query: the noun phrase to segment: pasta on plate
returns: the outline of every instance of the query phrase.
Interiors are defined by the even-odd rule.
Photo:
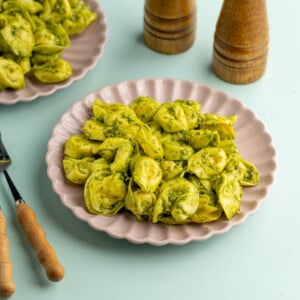
[[[145,222],[173,224],[204,223],[217,220],[223,215],[230,220],[239,210],[244,186],[253,186],[259,183],[259,173],[255,166],[241,157],[234,140],[235,136],[234,127],[236,116],[225,116],[201,113],[201,103],[191,100],[181,99],[161,104],[153,98],[146,96],[139,96],[128,105],[117,103],[105,103],[96,98],[92,105],[92,117],[82,123],[82,134],[74,134],[67,139],[64,146],[63,166],[66,178],[72,183],[83,185],[85,206],[90,213],[111,217],[125,209],[134,214],[139,221]]]

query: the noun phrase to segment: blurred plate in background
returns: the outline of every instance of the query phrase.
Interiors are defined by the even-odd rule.
[[[55,84],[47,84],[39,82],[33,78],[26,76],[25,79],[25,88],[17,91],[7,90],[0,92],[0,104],[10,105],[19,102],[28,102],[34,100],[39,97],[49,95],[53,93],[57,90],[65,88],[71,85],[71,83],[84,77],[88,71],[92,69],[96,64],[99,58],[102,56],[107,39],[107,24],[105,16],[96,0],[86,0],[86,3],[90,6],[91,10],[97,13],[98,18],[82,33],[71,37],[71,47],[63,51],[62,57],[71,64],[73,70],[73,74],[68,80]]]

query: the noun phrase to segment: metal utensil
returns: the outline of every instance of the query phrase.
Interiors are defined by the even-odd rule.
[[[12,271],[12,265],[9,254],[9,241],[6,232],[6,220],[0,205],[0,296],[3,297],[8,297],[12,295],[15,291],[15,284],[13,280]]]
[[[46,235],[43,229],[38,222],[34,212],[32,208],[27,204],[25,202],[19,193],[7,171],[7,169],[12,162],[4,145],[1,138],[1,132],[0,134],[0,171],[3,171],[8,184],[16,204],[16,212],[17,218],[19,222],[23,228],[26,234],[28,240],[33,247],[36,253],[37,257],[39,261],[45,269],[46,275],[51,281],[60,281],[64,276],[64,268],[58,260],[55,252],[47,240]]]

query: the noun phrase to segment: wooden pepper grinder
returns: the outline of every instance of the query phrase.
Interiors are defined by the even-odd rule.
[[[156,51],[166,54],[176,54],[184,51],[191,47],[195,40],[196,22],[196,0],[146,0],[144,8],[144,40],[147,46]]]
[[[217,22],[214,40],[213,59],[213,68],[217,76],[226,81],[231,83],[244,84],[253,82],[257,80],[264,74],[266,67],[269,43],[269,33],[267,15],[266,0],[224,0],[220,15]]]

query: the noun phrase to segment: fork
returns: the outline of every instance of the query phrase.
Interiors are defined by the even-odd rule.
[[[12,162],[4,145],[1,138],[1,131],[0,133],[0,171],[3,171],[8,184],[16,204],[16,215],[19,222],[23,228],[26,234],[26,237],[33,247],[36,253],[38,259],[41,264],[44,268],[47,276],[51,281],[59,281],[63,278],[65,273],[64,268],[57,258],[56,254],[54,250],[49,243],[46,236],[45,232],[38,222],[35,214],[33,210],[24,200],[21,196],[13,182],[7,170]]]

